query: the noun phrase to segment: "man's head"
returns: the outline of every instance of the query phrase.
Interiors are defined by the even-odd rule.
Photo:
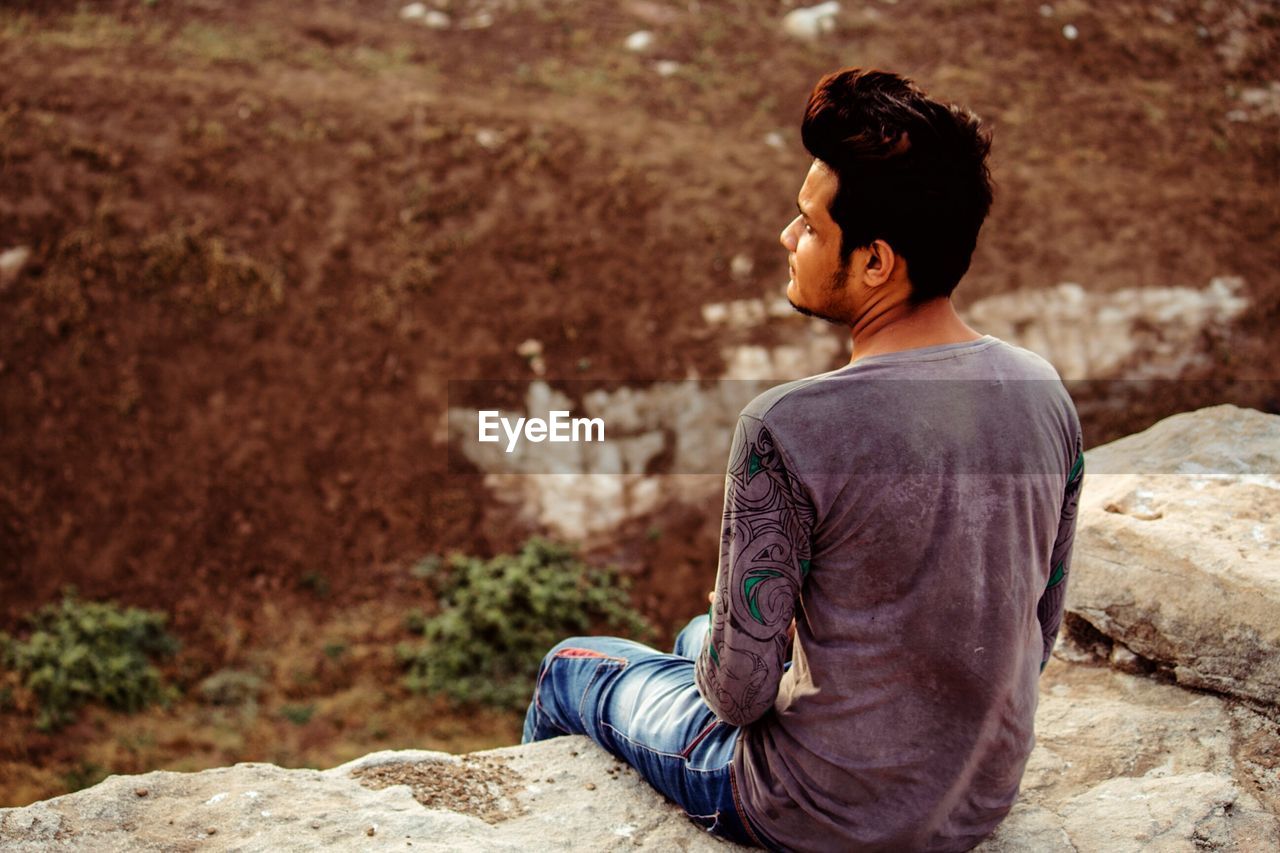
[[[933,101],[908,79],[883,71],[849,68],[827,75],[814,87],[802,123],[802,142],[815,161],[797,198],[801,213],[780,236],[788,251],[792,277],[787,296],[800,311],[851,324],[868,294],[847,292],[852,281],[860,288],[901,288],[910,307],[949,296],[968,269],[979,231],[993,199],[987,160],[992,138],[977,116],[965,108]]]

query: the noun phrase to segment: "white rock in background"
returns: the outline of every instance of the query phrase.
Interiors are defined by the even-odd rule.
[[[428,10],[422,19],[422,23],[426,26],[433,29],[446,29],[450,27],[451,23],[451,19],[446,13],[436,10]]]
[[[517,348],[516,353],[526,360],[535,374],[542,377],[546,371],[546,364],[543,354],[543,346],[541,342],[535,339],[526,339]]]
[[[1069,40],[1074,40],[1078,38],[1079,33],[1078,28],[1071,24],[1066,24],[1062,29],[1063,36]]]
[[[635,52],[642,52],[648,49],[654,43],[654,37],[651,31],[641,30],[631,33],[624,42],[626,49]]]
[[[738,412],[774,381],[697,383],[681,381],[658,383],[642,388],[597,389],[584,393],[576,407],[567,396],[540,381],[533,381],[519,410],[499,412],[513,424],[516,417],[545,417],[551,410],[573,411],[571,417],[601,418],[605,424],[605,441],[519,443],[508,454],[506,441],[477,442],[478,415],[474,409],[455,407],[448,412],[448,445],[485,474],[485,485],[496,500],[494,511],[508,517],[515,511],[529,523],[562,537],[592,543],[609,541],[621,523],[673,505],[705,506],[723,496],[723,470]],[[682,476],[656,477],[645,475],[658,459],[668,460],[662,470]],[[788,357],[776,353],[766,356],[771,369]]]
[[[764,136],[763,140],[766,145],[776,149],[781,149],[785,147],[785,137],[779,132],[775,131],[771,131]]]
[[[420,2],[415,2],[405,5],[400,11],[400,18],[407,20],[418,20],[424,17],[427,11],[426,5]]]
[[[840,11],[840,3],[834,0],[813,6],[795,9],[787,13],[782,20],[783,31],[794,37],[805,39],[815,39],[824,34],[834,31],[836,18]]]
[[[660,76],[669,77],[677,73],[681,67],[681,63],[673,60],[659,60],[653,64],[655,69]]]
[[[734,256],[730,263],[730,271],[732,276],[739,281],[749,279],[754,269],[754,263],[750,256],[740,253]]]
[[[826,325],[821,320],[813,320],[807,333],[799,343],[769,347],[747,344],[728,348],[724,351],[726,363],[723,379],[746,380],[767,380],[774,384],[820,373],[838,367],[841,360],[848,361],[841,341],[830,334]]]
[[[405,20],[419,22],[428,27],[435,29],[444,29],[450,27],[451,21],[448,15],[436,9],[429,9],[424,3],[414,2],[403,7],[400,11],[400,17]]]
[[[18,246],[0,252],[0,290],[6,289],[19,275],[29,259],[31,252],[30,248],[25,246]]]
[[[760,299],[747,299],[705,304],[701,308],[706,325],[724,327],[726,345],[722,350],[726,366],[721,378],[735,380],[769,380],[780,382],[812,375],[834,369],[842,359],[847,361],[846,348],[847,333],[842,334],[823,321],[804,317],[794,310],[785,297],[778,297],[767,301]],[[756,330],[765,325],[779,321],[792,325],[787,337],[788,343],[767,347],[751,342]]]
[[[1168,417],[1144,431],[1087,451],[1073,567],[1068,582],[1067,609],[1142,657],[1168,667],[1181,684],[1235,695],[1259,705],[1276,706],[1280,687],[1280,537],[1266,535],[1280,528],[1280,416],[1226,404]]]
[[[1247,118],[1275,117],[1280,116],[1280,81],[1272,81],[1265,87],[1251,87],[1242,89],[1238,96]]]
[[[485,29],[490,27],[494,24],[495,19],[492,13],[486,11],[482,11],[462,20],[459,25],[459,29],[466,30]]]
[[[1196,347],[1204,329],[1223,329],[1250,305],[1244,294],[1244,281],[1238,277],[1215,277],[1205,289],[1183,287],[1128,288],[1104,293],[1090,292],[1077,283],[1064,283],[1048,288],[1026,288],[977,300],[960,313],[977,329],[1033,351],[1052,362],[1064,379],[1118,378],[1139,379],[1175,377],[1201,355]],[[1125,363],[1139,353],[1142,361],[1130,367]]]

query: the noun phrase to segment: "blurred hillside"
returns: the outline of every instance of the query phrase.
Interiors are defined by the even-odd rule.
[[[969,105],[993,126],[996,203],[956,303],[1072,281],[1097,294],[1241,277],[1250,306],[1230,332],[1196,342],[1204,356],[1181,391],[1084,426],[1089,446],[1144,427],[1169,412],[1227,400],[1265,408],[1269,392],[1254,380],[1273,379],[1280,341],[1280,19],[1273,4],[1246,0],[1027,3],[996,0],[845,3],[831,31],[806,41],[782,31],[787,2],[501,0],[428,4],[438,15],[404,19],[400,2],[107,1],[5,4],[0,15],[0,250],[0,566],[0,628],[11,629],[68,581],[89,595],[165,610],[185,645],[172,675],[187,684],[225,667],[259,666],[277,703],[312,703],[310,713],[220,720],[216,738],[208,709],[175,712],[146,724],[95,716],[67,743],[5,730],[0,765],[15,782],[0,802],[50,795],[115,769],[138,772],[196,752],[212,765],[259,758],[286,765],[364,754],[372,744],[464,749],[504,742],[516,731],[509,720],[459,722],[432,704],[429,714],[387,685],[396,675],[380,649],[396,639],[402,611],[431,597],[408,568],[425,554],[509,550],[530,531],[483,509],[493,501],[480,477],[447,474],[442,427],[449,379],[533,377],[521,342],[539,340],[547,377],[617,383],[723,375],[726,361],[704,304],[778,297],[787,274],[778,241],[807,164],[796,129],[807,92],[821,74],[841,65],[873,65],[909,75],[935,96]],[[621,528],[606,554],[636,576],[640,607],[666,628],[698,609],[714,569],[718,505]],[[640,30],[653,34],[642,50],[626,44]],[[377,706],[383,722],[357,726]]]

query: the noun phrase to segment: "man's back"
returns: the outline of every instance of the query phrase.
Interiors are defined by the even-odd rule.
[[[1080,425],[1073,405],[1053,366],[1027,351],[987,335],[978,340],[873,356],[833,372],[781,386],[752,401],[740,418],[733,457],[744,461],[726,490],[726,539],[740,557],[722,557],[718,590],[726,597],[699,665],[698,684],[711,707],[731,722],[751,719],[734,760],[744,811],[767,837],[789,849],[967,849],[991,831],[1011,808],[1032,743],[1038,676],[1058,627],[1082,470]],[[770,608],[779,612],[799,588],[792,666],[782,674]],[[773,707],[760,714],[777,684]]]

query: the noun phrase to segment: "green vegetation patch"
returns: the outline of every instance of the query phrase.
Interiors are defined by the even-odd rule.
[[[0,634],[0,661],[21,675],[23,685],[34,694],[40,706],[35,723],[40,730],[51,730],[71,722],[79,708],[88,702],[98,702],[117,710],[133,712],[155,702],[169,702],[177,691],[163,684],[160,674],[150,661],[150,656],[175,654],[180,644],[164,630],[167,614],[135,608],[122,609],[113,603],[76,600],[74,591],[68,589],[60,603],[46,605],[27,619],[32,629],[25,641]]]
[[[613,569],[592,567],[580,561],[572,548],[537,538],[529,540],[518,554],[503,554],[489,560],[455,555],[435,578],[440,609],[434,617],[410,616],[409,629],[421,632],[426,642],[416,646],[400,644],[396,655],[408,670],[404,684],[416,692],[441,692],[460,702],[476,702],[519,711],[528,704],[540,660],[553,645],[568,637],[604,629],[634,637],[646,637],[652,629],[630,603],[626,583]]]

